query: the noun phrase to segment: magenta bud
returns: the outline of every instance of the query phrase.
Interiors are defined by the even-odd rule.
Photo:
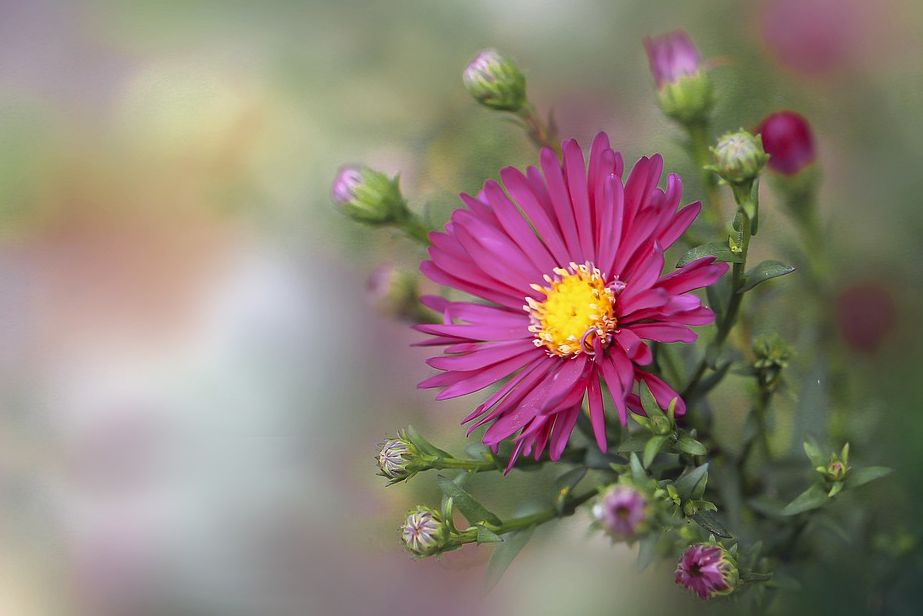
[[[813,135],[807,120],[803,116],[791,111],[782,111],[767,116],[761,123],[757,129],[757,133],[761,136],[763,149],[769,155],[768,166],[773,170],[784,175],[795,175],[813,163],[816,157],[816,153]]]

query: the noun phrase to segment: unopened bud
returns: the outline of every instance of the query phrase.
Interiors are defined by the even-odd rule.
[[[354,165],[347,165],[340,168],[332,185],[331,193],[332,201],[354,220],[373,225],[382,225],[400,222],[408,216],[406,205],[400,191],[397,177],[389,178],[384,174],[364,166]]]
[[[775,172],[789,176],[796,175],[809,166],[815,161],[816,153],[813,135],[810,126],[804,117],[792,111],[783,111],[769,115],[762,121],[757,129],[762,138],[763,147],[770,157],[767,165]]]
[[[658,102],[665,115],[685,125],[698,124],[706,120],[712,108],[714,100],[711,80],[703,67],[698,50],[686,32],[680,30],[644,40],[644,44],[648,57],[651,71],[658,89]]]
[[[420,468],[415,468],[414,463],[419,454],[418,448],[400,432],[398,437],[388,439],[382,446],[377,459],[381,475],[389,479],[394,483],[408,478],[417,472]]]
[[[675,574],[675,583],[685,587],[704,599],[731,594],[739,584],[739,573],[736,560],[725,548],[717,544],[709,543],[702,543],[693,545],[686,549],[679,561]]]
[[[445,546],[448,536],[447,529],[439,512],[424,506],[419,506],[409,513],[400,530],[401,534],[401,539],[406,549],[416,556],[424,557],[438,553]]]
[[[713,155],[713,162],[712,169],[723,179],[732,185],[739,185],[748,183],[756,178],[768,160],[768,156],[764,151],[759,137],[755,137],[747,131],[740,131],[726,134],[720,138],[716,146],[711,148]]]
[[[468,65],[463,73],[463,82],[469,93],[481,104],[492,109],[504,111],[517,112],[526,104],[526,81],[524,76],[516,65],[493,49],[484,49]]]

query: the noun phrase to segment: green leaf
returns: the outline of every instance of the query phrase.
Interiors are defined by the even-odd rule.
[[[493,552],[487,566],[485,582],[488,590],[492,589],[499,581],[512,562],[530,539],[536,527],[532,526],[525,529],[506,534],[502,543],[498,543]]]
[[[503,523],[497,516],[486,508],[469,493],[461,487],[455,482],[440,474],[437,478],[437,484],[445,496],[452,499],[455,507],[459,510],[472,525],[477,525],[478,523],[485,522],[495,525],[499,525]]]
[[[652,563],[656,555],[656,548],[660,536],[656,533],[651,533],[640,540],[637,562],[637,567],[642,571]]]
[[[662,436],[653,436],[650,438],[645,446],[643,454],[643,466],[647,468],[669,439],[669,436],[664,435]]]
[[[482,525],[478,525],[477,544],[492,543],[500,543],[505,542],[503,538],[484,526]]]
[[[707,482],[707,477],[709,464],[707,462],[685,473],[675,481],[674,485],[678,493],[683,500],[687,500],[691,498],[696,491],[697,486],[702,482]]]
[[[636,453],[633,452],[630,457],[630,464],[632,475],[632,480],[639,485],[643,485],[648,479],[647,475]]]
[[[406,428],[406,436],[422,453],[439,457],[453,457],[449,453],[435,446],[418,433],[411,425]]]
[[[617,446],[616,452],[621,453],[642,452],[647,441],[646,435],[638,434],[630,435]],[[637,417],[633,412],[631,417]]]
[[[610,471],[613,464],[620,465],[628,465],[628,459],[611,453],[603,453],[595,447],[592,446],[587,448],[583,463],[584,467],[600,470]]]
[[[825,466],[825,458],[815,440],[810,436],[808,436],[803,443],[805,453],[814,467]]]
[[[563,513],[563,509],[567,498],[576,486],[583,478],[587,472],[587,468],[580,466],[566,472],[557,478],[554,483],[554,498],[555,506],[559,514]]]
[[[647,417],[652,421],[658,417],[665,417],[663,411],[658,404],[647,383],[642,381],[640,388],[640,397],[643,408]]]
[[[791,516],[818,508],[826,504],[829,498],[825,489],[819,484],[813,484],[782,509],[782,514],[786,516]]]
[[[772,260],[768,260],[761,263],[746,273],[744,285],[738,292],[742,293],[750,290],[762,283],[773,278],[784,276],[796,270],[793,266],[786,265],[778,261]]]
[[[716,261],[738,263],[742,260],[741,255],[733,253],[729,247],[727,242],[710,242],[691,249],[681,257],[675,266],[678,268],[698,259],[709,256],[715,257]]]
[[[717,517],[713,512],[706,510],[701,510],[691,517],[696,523],[710,533],[721,538],[732,538],[733,536],[720,522]]]
[[[851,469],[848,473],[845,482],[845,487],[850,489],[858,487],[888,475],[894,472],[892,468],[881,466],[871,466],[869,467]]]
[[[706,447],[702,443],[688,435],[684,434],[679,437],[677,442],[677,446],[681,451],[690,455],[697,456],[706,455],[707,451]]]

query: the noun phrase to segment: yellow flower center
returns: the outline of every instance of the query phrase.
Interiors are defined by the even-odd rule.
[[[554,268],[555,278],[544,276],[547,286],[532,284],[532,288],[546,296],[543,302],[527,296],[525,309],[531,319],[529,330],[535,334],[535,346],[546,346],[548,353],[564,357],[576,355],[582,351],[592,354],[594,341],[598,336],[605,345],[617,323],[614,309],[615,293],[606,286],[600,271],[588,263],[581,265],[570,263],[568,268]]]

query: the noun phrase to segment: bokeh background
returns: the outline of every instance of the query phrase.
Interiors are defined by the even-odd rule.
[[[530,165],[536,152],[514,124],[473,104],[461,86],[460,71],[480,47],[495,46],[524,66],[535,103],[556,113],[561,134],[586,142],[604,128],[629,160],[658,150],[687,180],[688,201],[701,194],[674,127],[658,114],[641,37],[684,27],[711,61],[719,98],[715,121],[720,129],[752,128],[766,113],[788,107],[806,115],[816,130],[824,179],[821,206],[834,265],[835,298],[819,319],[840,325],[841,345],[818,350],[797,323],[805,310],[797,281],[780,283],[760,300],[760,328],[792,333],[797,353],[789,395],[779,403],[773,442],[780,452],[835,413],[835,432],[852,437],[857,459],[896,467],[898,474],[843,506],[877,508],[884,561],[831,537],[827,564],[803,573],[804,590],[776,606],[790,613],[919,613],[923,442],[920,313],[923,139],[923,9],[916,0],[500,1],[435,2],[431,0],[231,1],[0,1],[0,615],[506,614],[647,614],[701,608],[672,583],[670,562],[636,573],[633,551],[588,534],[586,513],[541,530],[496,588],[485,596],[481,579],[489,548],[469,548],[436,560],[412,561],[399,548],[395,529],[411,504],[439,502],[430,476],[387,489],[371,461],[383,436],[408,423],[454,451],[465,445],[459,422],[472,401],[435,402],[414,384],[430,373],[408,327],[381,314],[369,302],[365,280],[380,262],[415,269],[420,252],[393,233],[360,228],[333,210],[327,193],[338,164],[357,160],[396,174],[412,203],[438,222],[454,205],[457,192],[474,191],[503,165]],[[510,513],[554,475],[515,473],[507,480],[479,476],[472,485],[501,513]],[[799,258],[791,226],[766,187],[757,256]],[[830,350],[849,369],[850,408],[832,410],[822,353]],[[729,440],[739,434],[745,402],[730,387],[719,398]]]

